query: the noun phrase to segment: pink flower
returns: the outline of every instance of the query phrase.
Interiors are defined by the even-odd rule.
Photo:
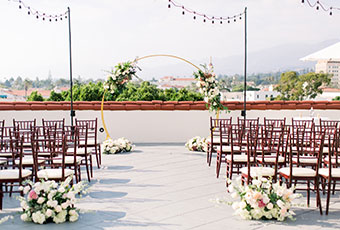
[[[29,193],[29,199],[38,199],[38,196],[34,190],[31,190]]]
[[[263,201],[262,199],[258,201],[258,207],[260,208],[264,208],[266,205]]]

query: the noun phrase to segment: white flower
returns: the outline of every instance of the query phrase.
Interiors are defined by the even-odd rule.
[[[46,199],[43,197],[39,197],[37,201],[38,204],[40,204],[44,203]]]
[[[250,214],[247,210],[242,209],[239,213],[241,217],[242,218],[246,220],[248,220],[252,219],[252,218]]]
[[[241,209],[243,209],[247,206],[246,202],[243,201],[239,203],[241,204],[239,205]]]
[[[65,222],[66,220],[67,211],[64,210],[62,211],[56,215],[54,216],[53,221],[57,224]]]
[[[267,206],[267,207],[270,211],[273,207],[273,204],[272,203],[268,203]]]
[[[55,211],[59,213],[60,212],[62,211],[62,207],[59,205],[58,204],[55,208]]]
[[[55,200],[50,200],[47,202],[47,206],[49,207],[56,208],[58,204],[59,203]]]
[[[27,214],[25,213],[23,213],[20,217],[22,221],[28,221],[29,219]]]
[[[263,198],[262,198],[264,203],[266,204],[270,202],[270,200],[267,194],[263,194]]]
[[[58,190],[58,192],[63,193],[65,192],[65,189],[62,185]]]
[[[42,224],[44,223],[46,219],[44,214],[43,214],[39,211],[36,212],[32,214],[32,219],[34,223]]]
[[[78,213],[73,209],[72,208],[69,212],[69,215],[76,215]]]
[[[70,215],[69,220],[70,222],[74,222],[77,221],[79,216],[77,212],[76,212],[72,215]]]
[[[25,194],[27,194],[30,190],[31,189],[30,186],[28,186],[28,185],[24,187],[23,192]]]
[[[278,199],[277,204],[281,209],[285,207],[285,205],[283,201],[279,200]]]
[[[46,217],[48,218],[52,216],[54,212],[52,211],[54,210],[48,209],[47,209],[45,213]]]
[[[254,219],[258,219],[262,218],[263,214],[262,210],[258,208],[253,209],[251,210],[251,214]]]
[[[29,207],[26,201],[21,201],[20,204],[21,207],[25,210],[29,209]]]
[[[69,205],[68,202],[65,202],[61,204],[62,209],[66,209]]]

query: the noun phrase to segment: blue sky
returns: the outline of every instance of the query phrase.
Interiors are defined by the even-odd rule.
[[[243,54],[243,38],[244,24],[243,20],[235,23],[219,25],[220,24],[203,23],[201,19],[194,21],[191,14],[182,16],[181,9],[167,8],[167,0],[62,0],[55,1],[47,0],[23,0],[27,5],[49,14],[59,14],[66,11],[67,6],[71,6],[74,77],[80,76],[86,78],[105,78],[105,70],[109,70],[118,62],[132,60],[137,56],[160,53],[177,55],[192,61],[199,65],[198,61],[208,62],[210,57],[217,58]],[[326,40],[340,38],[339,22],[340,16],[340,11],[334,12],[332,17],[325,13],[300,4],[300,0],[177,0],[176,2],[203,13],[221,16],[230,16],[241,12],[248,6],[248,16],[249,52],[256,51],[288,43],[302,42],[308,44]],[[20,76],[24,78],[46,78],[50,70],[54,78],[63,77],[68,79],[68,29],[66,21],[58,22],[45,22],[27,14],[23,9],[19,9],[17,3],[5,0],[0,2],[0,26],[1,30],[0,43],[0,78],[6,78]],[[144,61],[138,65],[147,70],[140,75],[147,79],[151,76],[163,76],[173,74],[169,70],[161,72],[159,66],[177,63],[177,60],[160,58]],[[337,0],[320,0],[326,5],[340,6]],[[183,75],[189,74],[193,71],[189,65],[187,70]],[[154,67],[158,72],[153,72]]]

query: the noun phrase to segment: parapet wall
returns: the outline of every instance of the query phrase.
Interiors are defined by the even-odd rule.
[[[170,102],[153,101],[149,102],[105,102],[104,109],[104,113],[105,123],[112,138],[126,137],[135,143],[183,143],[192,137],[197,136],[207,137],[209,134],[209,117],[216,115],[206,110],[205,102]],[[340,102],[334,101],[304,101],[300,102],[294,101],[261,101],[251,102],[247,102],[247,118],[260,118],[260,122],[263,122],[263,118],[281,118],[286,117],[288,125],[293,117],[307,117],[311,116],[310,109],[312,106],[314,110],[314,116],[329,119],[340,119]],[[0,120],[5,119],[5,126],[12,126],[12,119],[23,120],[28,120],[37,119],[37,124],[40,125],[42,118],[49,120],[65,119],[67,124],[70,124],[70,102],[2,102],[0,105]],[[101,116],[101,102],[74,102],[74,109],[76,112],[76,118],[81,119],[98,119],[98,128],[103,127]],[[220,118],[232,117],[233,123],[237,123],[237,118],[240,117],[243,106],[243,102],[226,102],[225,104],[229,109],[230,113],[221,112]],[[99,138],[102,142],[106,137],[105,133],[99,133]]]
[[[123,101],[121,102],[113,101],[104,102],[104,110],[206,110],[206,103],[202,101],[179,101],[181,102],[173,101]],[[310,108],[323,110],[336,109],[340,109],[340,101],[247,101],[247,110],[289,110],[310,109]],[[46,102],[0,102],[0,111],[11,110],[70,110],[70,102]],[[73,103],[74,110],[101,110],[101,101],[85,102],[80,102],[78,101]],[[231,110],[243,110],[243,102],[239,101],[223,102],[223,104]]]

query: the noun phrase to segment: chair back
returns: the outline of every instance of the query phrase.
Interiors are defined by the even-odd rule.
[[[86,139],[93,140],[94,140],[95,145],[97,145],[97,118],[93,120],[81,120],[75,119],[76,126],[79,127],[79,134],[80,140],[85,138],[82,137],[85,135],[84,128],[84,127],[88,127],[86,129]]]
[[[265,116],[264,119],[264,127],[269,127],[267,126],[271,127],[272,125],[273,129],[281,129],[283,125],[284,127],[286,124],[286,118],[280,119],[267,119]]]
[[[13,126],[16,131],[25,130],[29,130],[31,131],[34,127],[35,129],[36,123],[36,119],[32,120],[17,120],[13,119]]]

